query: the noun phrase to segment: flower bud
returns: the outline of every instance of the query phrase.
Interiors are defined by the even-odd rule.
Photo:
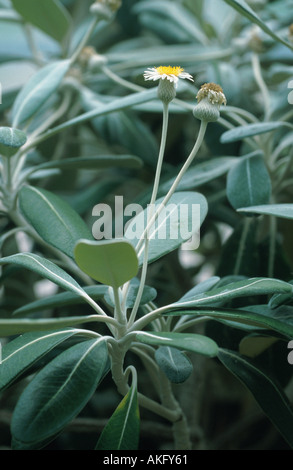
[[[90,72],[96,72],[100,70],[102,66],[106,65],[107,63],[107,59],[105,56],[98,54],[96,54],[90,57],[88,64],[88,68]]]
[[[198,104],[194,107],[193,113],[195,117],[203,121],[210,122],[214,122],[218,120],[220,116],[220,107],[222,104],[226,105],[226,98],[221,87],[213,83],[203,84],[197,95]]]
[[[176,90],[174,82],[167,79],[160,79],[157,94],[159,99],[165,104],[169,104],[176,96]]]
[[[91,71],[89,72],[94,72],[98,71],[101,67],[107,63],[107,58],[97,53],[94,47],[88,46],[83,49],[82,50],[78,58],[78,62],[82,68]]]
[[[6,157],[11,157],[16,154],[17,151],[26,143],[27,139],[26,134],[22,131],[14,128],[6,127],[0,127],[0,154]]]
[[[96,0],[92,5],[90,8],[90,12],[98,17],[107,21],[111,20],[115,12],[121,7],[122,1],[120,0]]]

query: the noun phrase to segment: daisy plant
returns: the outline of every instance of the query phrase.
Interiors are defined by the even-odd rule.
[[[274,345],[292,339],[292,281],[273,278],[279,240],[275,216],[293,220],[292,204],[277,204],[292,186],[292,109],[286,109],[287,94],[276,116],[276,103],[284,90],[277,80],[291,79],[292,68],[283,49],[286,65],[268,68],[270,53],[275,61],[280,49],[265,52],[266,75],[272,80],[273,96],[264,79],[258,51],[248,52],[249,37],[239,37],[240,20],[233,29],[231,16],[222,9],[232,7],[245,16],[245,34],[249,19],[265,32],[271,31],[244,1],[225,0],[220,7],[222,20],[226,16],[230,28],[218,27],[217,9],[202,5],[209,2],[140,0],[129,10],[129,3],[118,0],[96,0],[82,16],[86,2],[54,0],[43,2],[11,0],[0,10],[13,45],[23,33],[31,50],[17,51],[19,68],[29,79],[16,90],[8,84],[3,89],[0,135],[0,405],[4,407],[3,419],[9,416],[13,450],[33,450],[66,445],[61,432],[89,426],[96,435],[96,451],[145,449],[150,442],[142,439],[149,431],[156,445],[181,450],[207,447],[210,428],[200,422],[215,420],[213,403],[203,384],[211,382],[205,359],[217,359],[208,363],[224,370],[223,382],[227,382],[226,368],[250,389],[261,407],[293,448],[292,411],[280,385],[253,359]],[[183,245],[204,225],[207,236],[199,248],[204,260],[187,272],[183,265]],[[209,267],[207,251],[214,258],[226,224],[233,226],[233,237],[222,257],[222,275],[213,267],[213,275],[201,279],[202,269]],[[178,137],[175,163],[165,157],[170,131],[169,115],[172,111]],[[142,47],[146,38],[133,38],[138,30],[132,14],[139,16],[145,29],[151,29],[146,41],[155,42],[154,55]],[[113,217],[113,200],[120,189],[129,204]],[[41,50],[33,28],[38,28],[54,40]],[[169,24],[168,33],[180,44],[162,45],[164,24]],[[182,79],[192,100],[178,99]],[[228,47],[215,49],[212,44],[226,44],[236,32],[238,42]],[[246,88],[257,92],[243,93],[237,74],[243,74]],[[250,269],[260,255],[263,259],[255,277]],[[227,156],[219,156],[220,142],[229,145]],[[226,436],[226,418],[214,427]],[[271,232],[266,239],[268,224],[262,222],[267,213],[271,219]],[[261,296],[271,295],[267,305],[255,304]],[[251,111],[242,101],[241,108],[233,93],[241,100],[251,100]],[[264,104],[264,122],[260,122],[260,104]],[[247,410],[248,402],[246,394],[240,410]],[[151,66],[169,61],[178,65]],[[271,275],[264,277],[266,261]],[[192,211],[199,208],[195,224]],[[140,424],[146,418],[152,420],[144,427]],[[15,63],[15,50],[8,61]],[[269,40],[280,40],[273,32]],[[185,68],[197,74],[197,81]],[[126,23],[132,26],[125,36]],[[279,45],[289,47],[284,38]],[[17,382],[12,394],[7,390]],[[157,236],[162,227],[166,235]],[[98,237],[93,227],[100,226]],[[160,437],[162,428],[167,441]],[[177,236],[170,236],[175,227]]]

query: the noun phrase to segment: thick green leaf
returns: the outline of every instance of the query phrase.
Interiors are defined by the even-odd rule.
[[[2,354],[0,385],[0,390],[3,390],[7,387],[38,360],[58,345],[74,335],[83,334],[82,330],[74,329],[61,329],[56,331],[49,331],[45,333],[39,333],[31,332],[23,335],[10,342],[3,347]],[[89,332],[85,331],[83,332],[88,335]]]
[[[121,450],[119,451],[128,450],[137,450],[139,442],[139,433],[140,423],[138,402],[137,393],[137,386],[135,382],[132,386],[127,394],[118,406],[108,422],[102,433],[96,446],[95,450]]]
[[[191,362],[187,356],[182,352],[176,348],[165,346],[160,346],[155,352],[155,357],[156,361],[160,368],[166,375],[169,380],[173,383],[182,383],[186,381],[192,373],[193,367]]]
[[[23,316],[39,312],[43,312],[54,308],[60,308],[66,306],[77,305],[86,301],[78,295],[70,292],[66,292],[64,293],[55,294],[52,296],[43,298],[27,304],[19,308],[13,312],[13,315]],[[102,286],[99,285],[95,286],[91,286],[83,287],[83,289],[93,300],[97,301],[102,299],[108,290],[107,286]]]
[[[62,430],[85,406],[95,391],[97,386],[109,369],[107,344],[104,338],[99,338],[80,343],[64,351],[43,368],[33,379],[23,392],[14,410],[11,427],[15,450],[21,450],[37,449]]]
[[[148,344],[158,346],[168,346],[200,354],[209,357],[215,357],[218,353],[218,347],[216,343],[211,339],[205,336],[196,334],[174,333],[160,333],[138,332],[136,336],[137,341]]]
[[[51,281],[66,290],[73,292],[86,299],[88,297],[86,293],[73,278],[69,275],[62,269],[50,261],[32,253],[18,253],[20,254],[13,255],[0,259],[0,265],[10,264],[22,267],[30,270]]]
[[[230,130],[223,133],[220,140],[224,144],[234,142],[246,138],[270,132],[281,128],[289,124],[285,122],[269,122],[267,123],[258,123],[250,124],[235,128]]]
[[[62,60],[45,66],[32,76],[25,86],[22,89],[15,100],[12,111],[13,127],[17,127],[18,125],[23,123],[33,116],[50,97],[58,88],[61,82],[68,70],[70,65],[70,60]],[[45,2],[37,2],[41,4]]]
[[[286,293],[284,294],[280,293],[282,294],[277,294],[273,295],[268,304],[268,307],[271,309],[275,309],[285,304],[292,302],[293,298],[293,293]],[[288,282],[291,284],[293,284],[293,280],[292,280]]]
[[[201,225],[206,217],[208,207],[206,199],[202,194],[193,192],[178,192],[173,195],[153,225],[148,235],[149,239],[149,254],[148,259],[149,263],[154,261],[168,253],[175,250],[191,238],[192,234],[198,233]],[[125,231],[125,238],[131,242],[136,248],[146,228],[149,214],[149,207],[137,215],[129,222]],[[161,198],[156,201],[156,209],[159,208],[164,198]],[[138,259],[141,265],[143,261],[143,249]]]
[[[63,6],[62,3],[57,0],[26,0],[25,2],[22,0],[11,0],[14,8],[23,18],[27,22],[37,27],[57,41],[61,42],[69,31],[70,23],[70,17],[67,11]]]
[[[108,240],[96,242],[85,240],[80,240],[76,245],[74,253],[76,262],[81,270],[97,281],[115,288],[119,287],[136,276],[138,271],[138,261],[136,253],[133,247],[129,242],[121,240]]]
[[[291,45],[279,36],[272,31],[261,19],[253,10],[244,0],[223,0],[231,6],[241,14],[255,24],[256,24],[266,33],[274,39],[292,49]]]
[[[29,332],[48,331],[53,329],[70,327],[87,323],[91,323],[97,319],[95,315],[89,315],[85,316],[75,316],[71,317],[69,316],[57,318],[41,319],[0,319],[0,334],[2,337],[21,334]]]
[[[6,157],[10,157],[14,155],[18,150],[22,146],[27,142],[27,138],[25,133],[17,129],[6,127],[0,127],[0,154]]]
[[[179,307],[197,307],[213,305],[219,303],[226,303],[235,298],[280,293],[292,293],[293,286],[288,283],[277,279],[265,278],[252,278],[231,283],[188,298],[183,301],[181,299],[177,302],[168,306],[173,308]]]
[[[269,174],[262,157],[256,155],[251,157],[241,158],[240,161],[235,165],[234,165],[228,174],[227,183],[227,196],[230,203],[235,209],[269,203],[270,197],[271,197],[272,187]]]
[[[54,194],[46,190],[30,186],[23,186],[19,193],[19,197],[20,209],[25,217],[44,240],[51,245],[57,248],[64,253],[72,258],[74,257],[74,248],[78,240],[82,238],[93,239],[90,231],[79,215],[73,210],[69,204]]]
[[[238,212],[245,213],[249,212],[249,213],[253,214],[270,215],[282,218],[293,219],[293,204],[267,204],[263,205],[260,205],[248,207],[242,207],[237,210]]]
[[[220,280],[220,278],[216,276],[214,276],[198,284],[191,289],[182,296],[179,301],[182,302],[187,301],[193,298],[197,295],[200,294],[204,293],[211,290]]]
[[[268,372],[256,365],[250,360],[232,351],[220,349],[218,357],[224,366],[234,375],[249,389],[264,412],[293,449],[293,415],[292,408],[286,396],[273,377],[270,376]]]
[[[201,308],[193,308],[171,311],[166,311],[165,315],[181,316],[204,317],[208,317],[211,319],[225,322],[228,321],[229,326],[237,328],[241,327],[243,325],[248,325],[258,328],[272,330],[281,334],[287,338],[291,338],[293,335],[293,325],[281,319],[274,318],[266,315],[264,310],[264,314],[252,312],[248,310],[223,308],[199,307]]]

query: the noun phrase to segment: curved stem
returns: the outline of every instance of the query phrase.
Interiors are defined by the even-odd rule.
[[[130,89],[134,91],[145,91],[145,88],[142,87],[138,85],[132,83],[122,78],[118,75],[112,71],[105,65],[101,67],[102,72],[103,72],[112,80],[118,84],[128,89]]]
[[[144,258],[143,262],[141,279],[139,288],[134,306],[132,310],[131,315],[129,321],[130,326],[134,321],[139,307],[143,292],[145,284],[147,272],[148,264],[149,245],[150,239],[150,230],[149,221],[152,219],[155,209],[154,205],[157,197],[159,185],[165,151],[166,145],[169,115],[169,108],[167,103],[163,103],[163,124],[161,142],[156,172],[152,194],[150,202],[147,224],[149,226],[148,230],[144,232],[144,239],[145,243],[144,248]]]
[[[149,222],[136,248],[139,257],[141,255],[143,242],[145,235],[153,224],[172,196],[175,192],[183,176],[190,166],[198,152],[203,142],[207,127],[208,123],[205,121],[201,121],[199,133],[195,144],[190,154],[182,168],[176,178],[167,194],[157,210]]]
[[[86,45],[91,36],[94,31],[96,27],[98,22],[99,22],[99,18],[97,16],[92,22],[87,31],[85,35],[81,41],[78,47],[72,56],[70,60],[72,65],[78,58],[81,52]]]

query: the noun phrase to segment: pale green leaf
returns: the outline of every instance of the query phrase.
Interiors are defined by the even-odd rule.
[[[266,215],[280,217],[280,218],[293,219],[293,204],[287,203],[289,204],[283,203],[285,204],[267,204],[248,207],[242,207],[236,210],[239,212],[244,213]]]
[[[26,134],[20,130],[8,127],[0,127],[0,154],[6,157],[10,157],[14,155],[18,150],[21,147],[26,143],[27,139]],[[1,87],[0,90],[1,93]]]
[[[175,333],[171,332],[161,333],[138,332],[136,335],[136,340],[140,342],[152,345],[159,346],[167,346],[200,354],[209,357],[213,357],[217,356],[218,352],[218,347],[216,343],[211,339],[205,336],[197,334]]]
[[[265,123],[257,123],[249,124],[229,130],[222,134],[220,141],[224,144],[229,143],[244,139],[246,138],[255,136],[274,131],[288,125],[288,123],[284,122],[269,122]]]
[[[18,125],[23,123],[33,116],[58,88],[69,68],[70,64],[70,60],[61,60],[63,61],[58,61],[45,66],[33,75],[19,93],[14,103],[12,111],[13,127],[17,127]]]
[[[81,270],[97,281],[115,288],[119,287],[136,276],[138,271],[138,261],[136,253],[133,247],[129,242],[122,240],[105,240],[96,242],[87,240],[80,240],[76,245],[74,253],[76,262]]]

